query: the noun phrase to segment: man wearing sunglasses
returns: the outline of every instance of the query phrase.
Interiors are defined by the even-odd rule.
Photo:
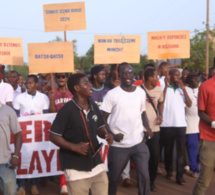
[[[116,195],[117,191],[117,186],[120,179],[121,174],[130,158],[133,161],[137,169],[138,187],[138,195],[146,195],[150,194],[149,176],[148,169],[149,151],[146,145],[143,140],[144,136],[144,126],[148,135],[148,138],[152,138],[153,134],[149,126],[148,120],[145,109],[146,93],[140,88],[132,85],[133,77],[133,67],[128,63],[121,63],[118,68],[119,77],[121,81],[121,85],[109,91],[105,97],[102,104],[100,108],[103,112],[103,116],[105,120],[106,128],[109,132],[113,134],[114,140],[113,145],[109,147],[108,161],[109,175],[109,195]]]
[[[52,91],[50,91],[48,95],[49,97],[50,102],[50,106],[49,111],[52,113],[58,112],[64,105],[66,103],[72,99],[73,97],[72,93],[68,90],[67,85],[68,78],[69,74],[67,73],[56,73],[55,76],[58,88],[57,86],[57,89],[56,87],[54,92]],[[60,185],[61,189],[60,193],[63,195],[68,193],[67,185],[64,173],[63,175],[60,175]]]
[[[73,96],[69,90],[68,91],[67,84],[69,74],[67,73],[56,73],[55,76],[57,83],[57,85],[58,87],[54,89],[56,91],[50,91],[48,97],[49,95],[50,103],[50,107],[49,109],[51,113],[54,113],[59,111],[62,106],[73,98]]]

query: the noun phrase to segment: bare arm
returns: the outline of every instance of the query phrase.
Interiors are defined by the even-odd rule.
[[[163,119],[163,113],[164,105],[164,101],[160,102],[159,101],[157,107],[158,111],[158,116],[156,121],[156,125],[160,125],[162,123]]]
[[[192,102],[190,98],[189,97],[189,96],[186,91],[184,87],[183,90],[182,88],[185,98],[185,103],[187,107],[191,107],[192,106]]]
[[[68,150],[70,150],[77,153],[84,155],[87,155],[89,146],[89,143],[79,142],[81,143],[76,144],[69,142],[62,137],[54,134],[52,133],[50,133],[49,138],[52,143],[53,141],[53,143],[61,148]]]
[[[198,110],[198,114],[201,120],[203,120],[207,125],[211,126],[212,122],[212,120],[205,112],[205,111]]]
[[[103,117],[104,119],[107,132],[112,135],[114,140],[117,142],[119,142],[123,139],[124,135],[120,133],[118,134],[114,134],[111,130],[107,122],[108,116],[109,118],[110,113],[109,113],[103,111]]]
[[[192,106],[192,102],[190,98],[189,99],[189,94],[188,96],[186,89],[185,91],[185,87],[181,79],[180,80],[178,84],[182,90],[184,94],[185,99],[185,103],[187,107],[191,107]]]
[[[97,132],[98,136],[103,139],[105,139],[108,143],[110,146],[113,142],[113,136],[111,134],[107,133],[106,128],[104,127],[102,127],[98,129]]]
[[[12,102],[6,102],[6,106],[7,105],[11,107],[12,106]]]
[[[14,137],[14,144],[15,148],[14,155],[19,157],[20,152],[22,145],[22,134],[23,133],[19,132],[15,134]],[[19,161],[17,157],[12,157],[11,162],[11,166],[9,167],[14,168],[16,168],[17,165],[18,167]]]
[[[161,117],[163,115],[164,103],[164,101],[160,102],[159,101],[157,107],[158,111],[158,113]]]
[[[50,91],[48,95],[50,101],[49,112],[52,113],[56,113],[57,111],[56,112],[55,99],[55,93],[54,95],[53,91]]]
[[[152,138],[153,137],[153,133],[149,125],[148,117],[147,116],[146,112],[145,110],[142,114],[142,118],[143,126],[145,127],[148,137]]]

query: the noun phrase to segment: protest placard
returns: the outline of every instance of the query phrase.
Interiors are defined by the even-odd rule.
[[[53,4],[49,4],[43,5],[44,22],[45,26],[45,32],[61,31],[80,30],[85,30],[86,28],[85,8],[85,3],[83,2],[77,2],[73,3]]]
[[[71,42],[55,42],[53,43],[36,43],[28,44],[29,67],[29,73],[52,73],[69,72],[73,72],[74,70],[74,60],[73,47],[73,43]]]
[[[185,30],[187,31],[172,31],[152,32],[148,32],[148,59],[168,59],[185,58],[189,58],[190,56],[190,35],[189,31]]]
[[[49,141],[49,135],[51,126],[56,116],[56,113],[52,114],[32,115],[20,117],[18,119],[20,126],[22,130],[23,142],[20,154],[19,162],[20,161],[17,171],[17,178],[31,178],[44,177],[56,175],[61,175],[62,173],[59,160],[59,147]],[[107,157],[109,148],[106,141],[98,137],[99,141],[104,144],[102,150],[100,151],[101,159],[105,164],[107,169]],[[12,135],[11,146],[11,150],[14,151],[14,143],[13,145],[14,140]]]
[[[21,38],[0,38],[0,64],[15,65],[23,65],[23,43]]]
[[[112,35],[106,36],[96,35],[94,39],[94,64],[118,64],[123,62],[134,63],[139,63],[140,59],[141,35]]]

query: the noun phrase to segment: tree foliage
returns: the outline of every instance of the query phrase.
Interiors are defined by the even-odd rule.
[[[7,67],[7,72],[9,72],[13,70],[18,72],[22,77],[23,75],[24,80],[26,78],[29,73],[29,65],[28,67],[27,63],[23,63],[25,64],[21,66],[10,66],[12,65],[8,66]]]
[[[188,59],[183,59],[182,61],[182,65],[185,66],[189,67],[192,70],[203,72],[205,72],[206,56],[206,31],[200,32],[199,30],[195,30],[195,35],[191,38],[190,43],[190,58]],[[213,30],[214,31],[210,31],[209,53],[209,65],[212,66],[213,64],[213,59],[215,55],[214,50],[215,43],[213,41],[215,37],[215,31]]]

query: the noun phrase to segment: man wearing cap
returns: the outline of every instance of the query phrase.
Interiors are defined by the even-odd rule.
[[[0,64],[0,95],[1,93],[0,98],[0,103],[4,104],[8,104],[6,105],[11,106],[13,99],[13,91],[14,91],[11,85],[7,83],[4,83],[3,79],[4,77],[4,72],[5,66]]]
[[[106,94],[109,90],[109,88],[104,85],[105,81],[106,81],[106,77],[105,70],[103,65],[97,65],[99,66],[95,66],[91,69],[91,73],[92,89],[92,95],[91,100],[93,100],[99,107],[103,101],[103,99]]]

